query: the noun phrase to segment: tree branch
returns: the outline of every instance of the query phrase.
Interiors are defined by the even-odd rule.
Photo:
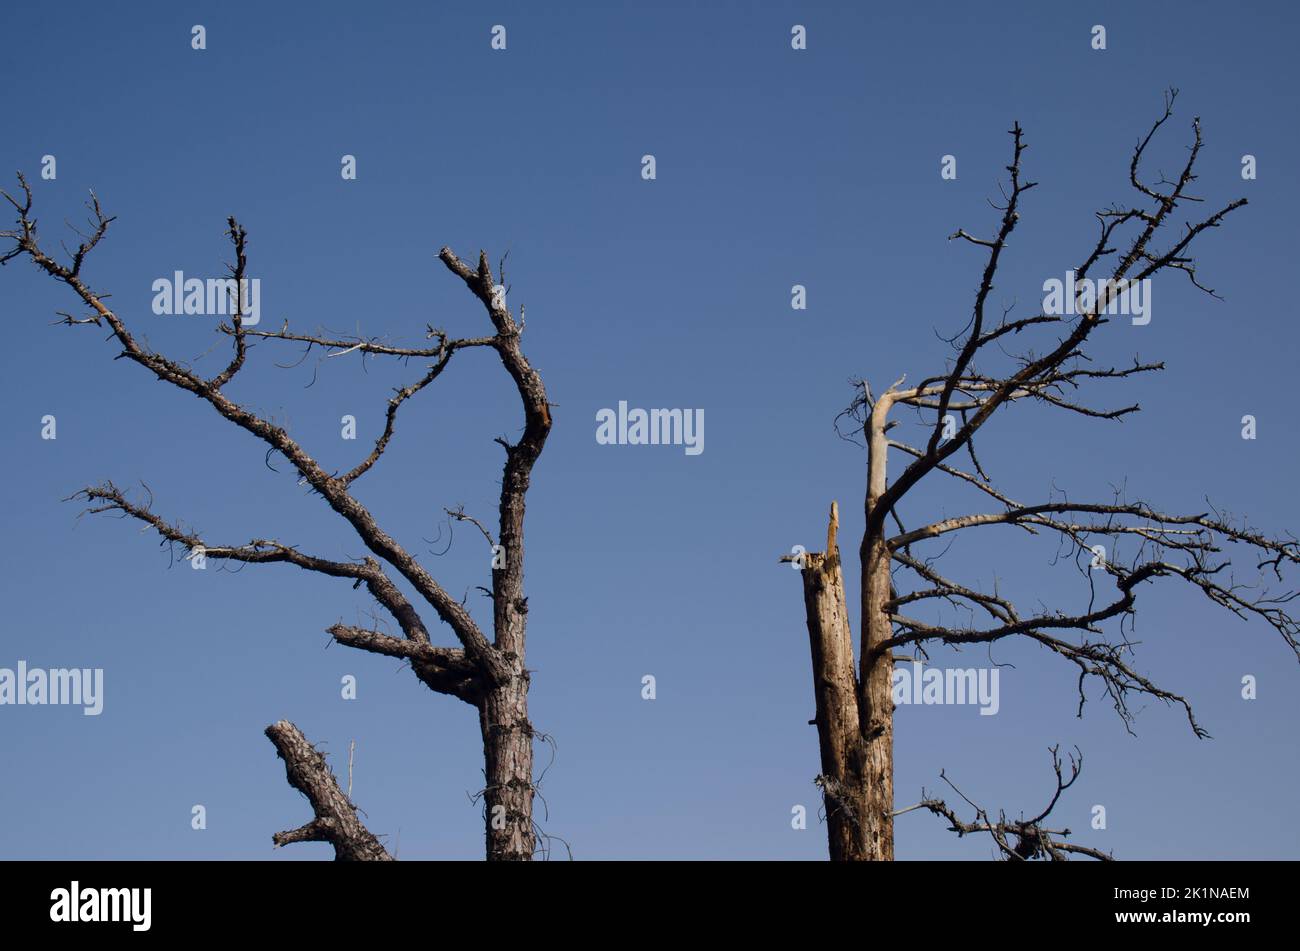
[[[251,433],[288,459],[303,478],[339,514],[349,522],[367,547],[406,578],[453,631],[471,657],[492,681],[501,682],[510,676],[507,666],[488,642],[464,606],[445,591],[413,556],[379,526],[369,511],[347,491],[347,481],[329,474],[283,429],[236,404],[224,395],[217,383],[228,377],[225,372],[209,382],[181,365],[139,345],[120,318],[79,277],[80,261],[70,268],[54,260],[41,249],[31,214],[31,191],[20,174],[26,198],[24,204],[4,195],[19,212],[18,229],[0,234],[15,240],[15,247],[0,260],[5,261],[24,253],[42,270],[71,287],[101,320],[107,323],[124,351],[120,355],[152,371],[157,377],[205,400],[224,418]],[[242,364],[238,343],[243,333],[236,320],[237,355],[228,370],[231,376]],[[232,234],[238,250],[243,248],[244,231],[232,223]]]
[[[324,756],[315,749],[297,727],[289,721],[282,720],[266,728],[265,732],[285,764],[288,783],[308,798],[316,817],[312,821],[296,829],[277,833],[272,837],[276,848],[295,842],[329,842],[334,848],[336,861],[393,861],[392,857],[360,820],[355,806],[340,788]]]
[[[1054,830],[1043,827],[1042,823],[1054,808],[1063,792],[1073,784],[1081,772],[1083,759],[1081,754],[1070,756],[1071,776],[1064,779],[1062,764],[1058,754],[1059,747],[1055,746],[1050,749],[1056,780],[1056,788],[1047,806],[1032,819],[1008,820],[1004,812],[1000,812],[997,821],[992,820],[987,811],[970,800],[941,771],[940,776],[975,812],[975,820],[964,822],[943,800],[926,798],[922,789],[923,800],[915,806],[899,811],[896,815],[922,808],[948,821],[950,830],[961,836],[977,833],[988,833],[1004,858],[1009,861],[1026,861],[1037,859],[1064,861],[1072,854],[1104,861],[1113,861],[1113,856],[1091,848],[1061,841],[1072,833],[1069,829]]]
[[[444,247],[438,255],[448,269],[460,277],[483,304],[497,332],[494,343],[503,365],[516,385],[524,410],[525,424],[521,437],[514,444],[500,439],[506,451],[499,505],[499,541],[503,555],[493,570],[493,592],[495,647],[504,653],[523,657],[526,605],[523,590],[525,496],[529,487],[533,468],[542,452],[552,424],[550,407],[542,379],[523,354],[519,341],[522,330],[522,310],[520,322],[516,322],[494,280],[485,252],[481,251],[477,270],[473,270],[449,248]]]

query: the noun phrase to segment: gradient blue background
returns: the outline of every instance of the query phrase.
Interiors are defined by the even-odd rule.
[[[791,829],[791,806],[817,811],[817,749],[799,577],[776,559],[796,543],[819,549],[829,500],[840,500],[847,540],[859,536],[865,457],[831,428],[858,375],[877,386],[941,370],[947,335],[965,323],[984,256],[950,232],[991,233],[1013,119],[1026,126],[1030,193],[990,304],[1035,308],[1043,281],[1077,264],[1095,238],[1094,209],[1128,199],[1127,158],[1173,84],[1183,93],[1148,170],[1181,165],[1193,114],[1205,123],[1199,192],[1215,203],[1245,194],[1251,204],[1197,243],[1203,279],[1227,298],[1212,301],[1175,274],[1157,281],[1151,325],[1109,324],[1092,350],[1100,360],[1165,359],[1165,374],[1091,390],[1095,403],[1145,407],[1122,425],[1015,407],[984,430],[980,450],[994,477],[1017,499],[1103,497],[1112,483],[1169,508],[1203,511],[1205,495],[1264,526],[1295,529],[1294,294],[1296,12],[1287,4],[490,3],[78,4],[6,6],[0,168],[27,170],[50,248],[93,186],[118,222],[85,271],[142,340],[211,373],[228,355],[209,318],[153,316],[150,283],[175,271],[214,276],[228,257],[224,221],[233,212],[250,230],[251,273],[262,278],[263,327],[329,328],[417,341],[427,321],[468,337],[488,331],[482,309],[434,257],[439,246],[509,255],[512,305],[527,305],[526,349],[556,401],[555,428],[529,496],[528,555],[533,722],[558,742],[538,820],[582,858],[823,858],[824,828]],[[328,646],[328,624],[365,621],[368,600],[344,583],[281,566],[193,572],[131,523],[83,518],[65,496],[100,479],[149,482],[157,511],[224,545],[269,535],[331,558],[361,554],[356,537],[250,436],[124,361],[98,328],[50,326],[73,296],[21,260],[0,271],[2,449],[0,665],[105,667],[106,712],[88,719],[76,708],[0,707],[0,858],[327,858],[324,844],[272,851],[269,835],[310,817],[261,730],[290,717],[345,770],[348,742],[357,741],[354,797],[402,858],[481,858],[482,825],[466,795],[483,784],[476,715],[458,700],[432,695],[393,660]],[[1140,595],[1138,668],[1191,699],[1214,740],[1196,741],[1178,709],[1146,704],[1132,738],[1098,694],[1077,720],[1073,667],[1028,646],[1000,643],[1001,714],[982,718],[975,707],[899,708],[896,741],[898,806],[939,788],[940,768],[990,808],[1037,810],[1050,788],[1048,745],[1081,746],[1086,770],[1056,814],[1084,843],[1128,857],[1297,858],[1296,658],[1267,626],[1239,621],[1171,582]],[[433,544],[445,504],[494,520],[500,451],[490,437],[517,431],[518,398],[489,352],[468,352],[403,412],[394,448],[355,488],[364,503],[486,624],[487,551],[470,529]],[[386,396],[420,368],[347,358],[285,370],[297,352],[270,342],[256,348],[230,395],[282,422],[329,468],[353,464],[379,429]],[[953,546],[948,573],[1036,603],[1080,607],[1079,575],[1018,535],[992,530]],[[706,410],[705,451],[596,445],[594,412],[619,402]],[[984,859],[993,851],[918,811],[897,821],[898,856]],[[909,524],[985,506],[953,485],[927,484],[904,509]],[[987,666],[987,650],[934,653],[939,664]],[[1259,181],[1240,180],[1241,154],[1258,155]],[[343,413],[361,421],[357,443],[338,438]],[[790,50],[791,24],[808,26],[809,50]],[[808,311],[790,310],[791,284],[808,286]],[[340,156],[357,155],[359,180],[341,181]],[[342,675],[359,677],[359,700],[339,699]],[[1239,699],[1242,675],[1259,677],[1259,700]],[[508,26],[508,51],[489,50],[494,23]],[[58,156],[58,181],[38,179],[45,153]],[[640,180],[642,154],[658,157],[658,181]],[[1089,49],[1092,24],[1108,27],[1108,50]],[[207,51],[190,50],[191,24],[207,26]],[[58,417],[58,441],[40,440],[42,415]],[[208,830],[190,830],[192,804],[208,807]],[[1089,829],[1092,805],[1107,806],[1108,830]],[[1245,413],[1258,417],[1258,441],[1239,438]],[[939,179],[945,153],[958,157],[958,180]],[[658,700],[640,699],[642,675],[658,678]]]

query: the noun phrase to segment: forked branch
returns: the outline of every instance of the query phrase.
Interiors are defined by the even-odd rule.
[[[921,802],[895,815],[918,809],[925,809],[948,821],[950,830],[962,835],[988,833],[1004,859],[1011,861],[1026,861],[1036,859],[1063,861],[1074,855],[1105,861],[1113,860],[1113,856],[1095,849],[1064,841],[1071,833],[1070,829],[1049,829],[1042,824],[1058,803],[1063,792],[1072,786],[1081,772],[1083,759],[1077,749],[1069,758],[1070,776],[1065,777],[1057,746],[1050,749],[1056,780],[1056,788],[1047,805],[1036,815],[1030,818],[1008,819],[1005,812],[999,812],[997,820],[992,819],[988,811],[971,800],[941,771],[940,776],[974,811],[974,820],[964,821],[942,800],[927,797],[923,789]]]
[[[313,746],[293,723],[282,720],[266,728],[265,732],[285,764],[288,783],[309,799],[315,817],[302,827],[273,834],[273,841],[276,847],[298,842],[327,842],[334,847],[336,861],[392,861],[393,857],[358,817],[356,807],[340,787],[325,757]]]

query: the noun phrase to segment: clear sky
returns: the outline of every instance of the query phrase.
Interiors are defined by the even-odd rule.
[[[92,187],[119,221],[86,266],[88,279],[149,344],[209,371],[228,358],[211,317],[153,315],[153,280],[221,273],[226,215],[246,225],[264,324],[419,339],[428,322],[465,337],[489,332],[482,309],[435,257],[439,247],[508,256],[512,306],[527,306],[526,349],[556,402],[554,434],[535,473],[527,535],[532,721],[558,744],[537,819],[582,858],[824,858],[825,828],[791,829],[792,806],[819,807],[810,669],[799,576],[776,560],[796,544],[820,548],[829,501],[839,499],[847,540],[860,534],[865,457],[832,429],[857,376],[881,386],[938,372],[969,310],[984,254],[947,234],[992,232],[1013,119],[1026,128],[1029,193],[991,303],[1025,315],[1095,240],[1094,209],[1130,198],[1126,164],[1170,85],[1181,87],[1177,114],[1152,149],[1153,171],[1182,163],[1193,114],[1205,124],[1199,193],[1251,204],[1197,243],[1203,278],[1225,301],[1198,295],[1179,274],[1157,280],[1150,325],[1108,325],[1098,358],[1166,360],[1163,375],[1093,390],[1100,403],[1141,402],[1144,412],[1119,424],[1016,409],[983,431],[985,466],[1015,498],[1103,496],[1112,483],[1172,510],[1204,511],[1204,496],[1269,528],[1300,530],[1292,375],[1299,334],[1290,290],[1297,205],[1295,9],[1291,4],[491,3],[223,3],[5,5],[1,169],[27,171],[51,248]],[[328,646],[327,625],[365,621],[369,602],[347,584],[280,565],[194,572],[132,523],[85,517],[64,497],[102,479],[152,488],[156,511],[227,545],[270,536],[331,558],[360,555],[357,538],[253,438],[125,360],[97,328],[51,326],[72,295],[20,260],[0,271],[0,309],[9,343],[0,351],[2,666],[103,667],[104,713],[92,718],[71,707],[0,707],[0,858],[327,858],[324,844],[272,851],[270,835],[310,818],[262,729],[286,717],[329,752],[340,773],[355,740],[354,798],[401,858],[481,858],[481,745],[472,708],[429,692],[393,660]],[[1196,741],[1178,709],[1147,704],[1131,737],[1098,693],[1077,720],[1073,668],[1030,647],[1002,646],[999,714],[964,706],[900,707],[895,733],[899,808],[938,788],[940,768],[990,808],[1037,810],[1052,787],[1047,746],[1081,747],[1085,772],[1055,814],[1083,843],[1128,857],[1295,858],[1297,662],[1277,635],[1169,584],[1141,593],[1138,668],[1191,700],[1213,740]],[[402,412],[395,445],[356,489],[383,524],[486,624],[487,553],[472,529],[457,532],[447,553],[443,506],[494,519],[502,436],[522,418],[509,380],[488,352],[468,352]],[[420,367],[344,358],[283,369],[298,353],[272,342],[256,347],[230,395],[282,422],[329,468],[354,464],[378,431],[389,390],[417,378]],[[960,542],[947,557],[951,575],[1065,609],[1080,605],[1079,576],[1044,550],[997,531]],[[597,444],[595,413],[618,404],[705,410],[705,450]],[[987,859],[990,843],[958,839],[920,811],[897,820],[898,857]],[[933,485],[910,504],[911,522],[969,511],[977,499]],[[939,665],[988,666],[987,651],[934,652]],[[358,441],[340,439],[342,415],[358,417]],[[507,26],[507,50],[489,49],[492,25]],[[808,310],[790,309],[794,283],[807,286]],[[1245,153],[1258,157],[1258,180],[1240,179]],[[808,49],[791,50],[792,25],[807,26]],[[1107,27],[1107,50],[1090,49],[1092,25]],[[1241,439],[1242,415],[1257,416],[1258,439]],[[207,50],[190,49],[193,24],[206,26]],[[1246,674],[1259,678],[1258,700],[1240,698]],[[207,807],[207,830],[190,829],[193,805]],[[341,179],[342,155],[357,157],[357,180]],[[957,157],[957,180],[940,179],[944,154]],[[340,698],[346,674],[358,678],[358,700]],[[657,700],[641,699],[643,675],[657,677]],[[45,154],[57,158],[57,179],[39,179]],[[57,417],[57,440],[41,440],[44,415]],[[655,155],[657,179],[641,179],[642,155]],[[1088,827],[1096,804],[1106,806],[1107,829]]]

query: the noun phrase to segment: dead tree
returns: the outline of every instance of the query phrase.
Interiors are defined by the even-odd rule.
[[[49,255],[39,242],[31,189],[20,172],[21,200],[2,192],[17,212],[16,229],[0,232],[14,244],[0,255],[0,264],[26,255],[44,274],[69,287],[89,310],[81,316],[62,314],[62,325],[107,327],[123,358],[203,401],[222,418],[252,435],[291,463],[304,483],[350,526],[371,554],[361,560],[334,560],[306,553],[291,544],[263,537],[233,546],[203,537],[153,513],[150,501],[134,502],[109,481],[76,493],[93,513],[114,513],[146,523],[166,542],[217,560],[249,564],[284,563],[364,587],[402,631],[401,637],[383,631],[336,623],[327,632],[340,645],[403,660],[428,689],[462,699],[478,711],[484,754],[485,787],[481,790],[488,860],[531,860],[538,846],[533,814],[533,729],[528,716],[529,673],[524,664],[528,604],[524,592],[524,526],[526,493],[553,421],[543,382],[520,348],[523,310],[517,319],[505,303],[503,261],[495,278],[484,252],[474,268],[444,247],[438,258],[480,300],[495,331],[491,335],[461,340],[428,326],[425,346],[396,346],[378,338],[346,337],[253,329],[244,325],[247,233],[232,216],[228,221],[235,262],[229,266],[230,322],[218,328],[233,341],[231,359],[211,377],[145,346],[83,277],[83,265],[113,222],[91,193],[89,230],[66,262]],[[497,537],[463,510],[448,510],[448,517],[474,523],[492,546],[493,631],[490,640],[461,601],[450,595],[413,555],[381,527],[352,491],[352,485],[374,467],[390,443],[400,408],[437,379],[457,354],[472,349],[493,350],[512,380],[522,402],[524,426],[516,442],[497,438],[504,450]],[[226,389],[245,366],[250,347],[258,340],[320,348],[334,357],[348,353],[427,362],[424,374],[388,399],[384,427],[367,456],[346,472],[329,472],[283,428],[235,401]],[[458,647],[434,645],[423,614],[429,608],[460,642]],[[417,594],[418,609],[395,582],[399,577]],[[382,857],[367,845],[354,858]]]
[[[1074,501],[1063,495],[1044,502],[1019,502],[994,485],[976,452],[975,436],[996,415],[1030,401],[1100,420],[1120,420],[1140,407],[1094,408],[1076,395],[1083,387],[1158,371],[1162,363],[1100,368],[1089,360],[1088,342],[1114,316],[1135,282],[1179,270],[1201,291],[1215,293],[1199,281],[1189,250],[1194,240],[1246,203],[1244,197],[1178,227],[1176,209],[1201,200],[1188,193],[1203,140],[1199,120],[1193,120],[1190,150],[1176,179],[1147,182],[1138,169],[1156,133],[1170,119],[1177,90],[1168,91],[1163,114],[1137,145],[1128,168],[1136,201],[1097,212],[1100,233],[1076,269],[1074,305],[1015,319],[987,314],[1000,260],[1020,219],[1022,198],[1036,183],[1022,179],[1023,134],[1018,122],[1011,131],[1013,150],[997,234],[987,239],[959,230],[951,236],[979,248],[986,257],[969,324],[950,340],[954,351],[943,372],[907,387],[901,379],[876,396],[863,380],[844,415],[868,451],[864,533],[860,544],[861,640],[856,670],[833,509],[826,552],[799,555],[810,636],[823,799],[832,860],[891,860],[894,855],[893,719],[892,672],[897,650],[908,649],[925,656],[926,645],[989,644],[1010,637],[1026,638],[1075,666],[1082,715],[1086,685],[1096,682],[1130,730],[1129,698],[1140,694],[1182,707],[1195,736],[1207,737],[1186,699],[1161,687],[1134,668],[1126,625],[1131,627],[1138,588],[1146,582],[1179,581],[1242,618],[1263,618],[1300,657],[1299,628],[1286,609],[1295,592],[1269,593],[1266,574],[1282,582],[1281,566],[1300,563],[1300,546],[1293,537],[1273,538],[1216,509],[1194,514],[1168,514],[1119,490],[1110,499]],[[1088,603],[1082,610],[1025,612],[996,590],[985,591],[947,577],[935,565],[943,553],[927,543],[993,525],[1057,539],[1087,580]],[[978,806],[974,822],[964,823],[941,801],[924,798],[918,806],[945,817],[957,833],[989,832],[1006,858],[1061,857],[1092,851],[1060,844],[1041,824],[1066,786],[1054,751],[1058,788],[1046,812],[1032,820],[994,821]],[[989,510],[905,527],[902,502],[926,478],[954,479],[987,500]],[[953,627],[917,615],[935,604],[957,605],[972,618],[971,626]],[[1227,546],[1258,562],[1259,587],[1235,581]],[[913,446],[891,434],[899,422],[891,412],[913,410],[922,435]],[[1040,350],[1007,351],[1013,338],[1054,331]],[[1113,263],[1090,301],[1083,282]],[[891,480],[887,468],[891,450],[906,462]],[[1098,561],[1093,545],[1106,539],[1113,551]]]

